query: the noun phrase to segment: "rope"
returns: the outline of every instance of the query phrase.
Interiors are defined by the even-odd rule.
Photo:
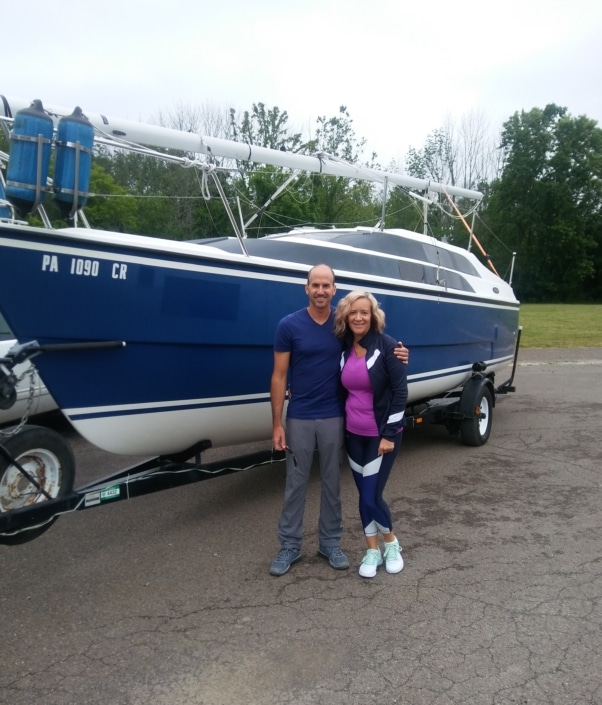
[[[474,233],[466,221],[464,217],[460,212],[456,205],[449,195],[443,186],[443,190],[450,203],[456,212],[479,249],[484,257],[487,263],[491,269],[498,277],[500,276],[494,266],[489,255],[487,253],[482,246]]]

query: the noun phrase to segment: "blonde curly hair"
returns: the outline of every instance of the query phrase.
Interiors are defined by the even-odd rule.
[[[343,338],[348,330],[347,319],[353,305],[360,299],[364,298],[369,301],[371,312],[370,328],[380,333],[384,330],[385,324],[385,315],[375,297],[369,292],[357,290],[349,293],[339,301],[335,312],[334,325],[334,332],[337,337]]]

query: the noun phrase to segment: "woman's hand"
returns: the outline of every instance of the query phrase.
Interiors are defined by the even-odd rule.
[[[379,456],[393,451],[394,447],[394,443],[393,442],[383,438],[381,438],[379,443],[378,454]]]

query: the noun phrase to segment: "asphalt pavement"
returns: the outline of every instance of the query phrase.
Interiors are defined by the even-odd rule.
[[[276,528],[285,481],[282,462],[65,516],[40,538],[19,546],[0,546],[0,602],[3,645],[0,658],[0,703],[11,705],[427,705],[600,705],[602,701],[602,524],[600,431],[602,427],[602,348],[568,350],[522,350],[516,377],[517,393],[498,398],[491,437],[483,448],[465,447],[443,428],[433,426],[407,432],[386,491],[407,565],[397,576],[380,569],[375,579],[361,579],[356,572],[364,545],[357,509],[356,491],[347,465],[342,476],[345,531],[342,546],[353,564],[348,571],[335,571],[316,554],[320,475],[315,466],[308,497],[302,560],[283,577],[269,576],[268,567],[278,550]],[[128,465],[131,460],[99,452],[54,418],[75,449],[80,484]],[[230,450],[208,452],[207,461],[232,454]]]

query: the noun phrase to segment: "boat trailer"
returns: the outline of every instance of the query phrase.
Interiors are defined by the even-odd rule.
[[[494,382],[495,376],[488,373],[485,363],[475,362],[472,366],[472,374],[469,380],[461,387],[450,391],[443,396],[415,402],[408,406],[405,417],[408,428],[413,428],[427,423],[444,425],[452,435],[459,434],[464,444],[472,446],[481,446],[488,440],[492,425],[492,411],[498,396],[516,392],[514,382],[523,327],[519,325],[510,378],[496,387]]]
[[[30,541],[42,534],[62,515],[181,486],[284,461],[286,456],[284,451],[265,450],[207,464],[201,463],[201,454],[211,448],[211,441],[201,441],[193,447],[179,453],[149,459],[73,490],[76,462],[68,442],[57,432],[41,426],[28,425],[25,418],[17,427],[0,430],[0,544],[15,545]],[[459,434],[466,445],[479,446],[485,444],[491,431],[493,409],[497,395],[515,392],[514,381],[522,328],[519,328],[511,375],[507,381],[495,388],[493,374],[488,375],[484,363],[474,363],[471,377],[461,389],[451,391],[443,397],[413,404],[406,411],[407,427],[412,428],[429,423],[442,424],[453,434]],[[26,359],[66,346],[39,346],[36,342],[13,347],[11,357],[0,359],[0,401],[12,398],[15,379],[10,368]],[[75,343],[69,348],[113,347],[123,345],[119,340],[106,343]]]
[[[200,463],[201,452],[211,447],[209,441],[199,444],[190,460],[182,460],[184,453],[178,456],[151,458],[54,498],[49,497],[37,480],[10,455],[0,437],[0,466],[14,465],[36,489],[40,501],[8,511],[0,511],[0,544],[16,545],[32,540],[48,529],[59,516],[75,511],[80,511],[206,480],[248,470],[263,465],[281,462],[285,459],[285,451],[261,451],[207,464]]]

